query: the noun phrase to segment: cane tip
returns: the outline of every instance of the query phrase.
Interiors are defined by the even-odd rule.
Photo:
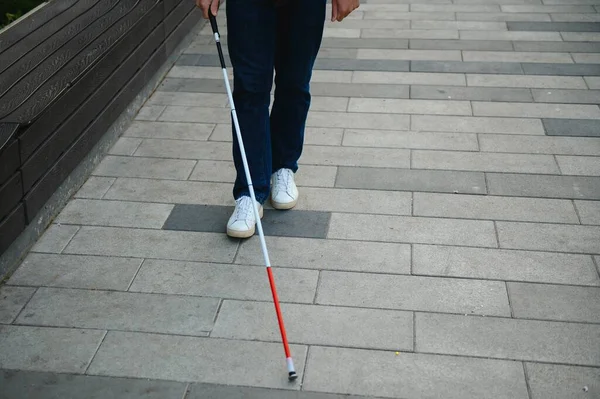
[[[297,377],[298,377],[296,372],[294,371],[293,371],[289,372],[288,380],[293,381],[297,379]]]

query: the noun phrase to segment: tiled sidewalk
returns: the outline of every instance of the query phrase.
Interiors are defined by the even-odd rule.
[[[268,209],[263,222],[299,379],[291,384],[287,382],[284,356],[258,240],[234,241],[223,234],[232,206],[231,128],[227,100],[210,27],[206,27],[170,72],[131,125],[0,292],[0,385],[15,397],[46,398],[53,392],[78,392],[74,397],[165,398],[277,398],[332,399],[344,394],[397,398],[498,399],[600,398],[600,0],[366,0],[344,23],[328,23],[313,79],[313,101],[298,179],[301,196],[297,209],[285,213]],[[224,5],[218,22],[226,44]],[[25,385],[45,390],[36,394],[23,391]]]

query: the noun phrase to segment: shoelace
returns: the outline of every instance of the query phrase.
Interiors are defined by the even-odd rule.
[[[282,181],[285,188],[286,192],[289,192],[291,179],[291,175],[290,171],[283,169],[281,169],[276,172],[276,180],[278,184],[279,185]]]
[[[236,208],[236,219],[241,219],[245,220],[249,219],[254,216],[254,210],[252,205],[251,198],[247,197],[243,197],[238,200],[238,205]]]

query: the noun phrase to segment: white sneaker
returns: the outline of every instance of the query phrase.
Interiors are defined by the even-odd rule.
[[[283,168],[274,173],[271,178],[272,189],[271,194],[271,202],[273,207],[280,210],[293,208],[297,202],[299,193],[294,180],[294,172],[289,169]]]
[[[255,232],[256,220],[251,197],[247,196],[243,196],[236,200],[235,210],[229,219],[227,226],[227,235],[236,238],[247,238],[252,236]],[[261,204],[257,202],[260,217],[262,218],[263,214],[263,208]]]

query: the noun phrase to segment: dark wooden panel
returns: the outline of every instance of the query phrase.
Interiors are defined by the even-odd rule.
[[[84,79],[77,82],[69,93],[65,94],[58,103],[63,103],[63,110],[81,105],[52,135],[49,139],[40,146],[23,165],[23,172],[24,186],[26,191],[47,171],[61,154],[93,120],[127,81],[145,61],[162,40],[164,34],[162,24],[156,29],[162,18],[162,7],[159,3],[134,27],[127,38],[112,49],[111,54],[104,58],[92,72]],[[49,124],[39,121],[32,125],[32,133],[27,132],[27,137],[31,137],[37,131],[47,129]],[[134,50],[135,56],[128,59],[125,63],[121,64]],[[109,73],[118,68],[119,72],[109,78]],[[138,45],[144,38],[150,38],[142,46]],[[65,111],[57,110],[57,118]],[[100,90],[92,91],[101,84]]]
[[[166,16],[164,20],[165,28],[165,33],[168,37],[172,32],[181,22],[185,18],[192,8],[196,8],[194,1],[188,1],[184,0],[179,3],[173,10],[170,14]]]
[[[133,78],[125,85],[121,87],[121,91],[115,95],[111,103],[106,107],[95,121],[91,124],[71,147],[66,151],[52,168],[35,185],[25,198],[28,220],[31,221],[60,184],[89,152],[119,115],[123,111],[166,60],[166,55],[163,42],[151,56],[145,64],[138,70]],[[159,40],[159,34],[152,37],[149,36],[140,48],[143,48],[145,44],[151,40]],[[130,58],[134,58],[140,54],[133,54]],[[113,81],[112,76],[107,82]],[[162,23],[158,30],[162,28]]]
[[[164,8],[164,17],[166,17],[182,0],[164,0],[163,2]],[[190,0],[183,0],[184,1],[192,1]]]
[[[38,118],[21,137],[21,156],[23,160],[29,158],[37,147],[52,134],[55,129],[66,120],[73,111],[80,106],[91,93],[107,78],[150,31],[148,25],[152,27],[157,24],[160,17],[157,10],[158,4],[149,12],[138,20],[137,24],[105,53],[90,70],[85,71],[84,75],[70,86],[56,101],[52,103],[40,114]],[[98,113],[102,107],[97,107],[94,111]]]
[[[52,1],[44,7],[17,24],[8,30],[0,34],[0,53],[8,49],[26,36],[31,32],[41,27],[53,18],[69,8],[77,2],[77,0],[61,0],[59,1]]]
[[[13,173],[18,169],[20,165],[20,161],[18,144],[18,140],[13,138],[5,147],[4,149],[0,151],[0,185],[4,184]]]
[[[190,31],[202,18],[202,14],[200,8],[194,7],[187,15],[183,21],[167,38],[165,44],[166,53],[171,54],[181,41]]]
[[[23,195],[21,180],[21,176],[20,172],[16,172],[4,185],[0,186],[0,220],[10,213],[15,206],[19,203]]]
[[[0,253],[2,253],[8,249],[13,242],[25,228],[25,214],[22,202],[10,215],[0,222]]]
[[[90,25],[66,45],[59,50],[51,57],[41,63],[23,79],[9,90],[0,100],[0,117],[12,122],[27,123],[45,106],[72,82],[83,70],[91,65],[122,33],[126,25],[122,22],[126,20],[132,23],[128,17],[130,12],[138,2],[138,0],[121,0],[119,5]]]
[[[19,125],[14,123],[4,123],[0,122],[0,151],[3,149],[10,140],[16,133],[19,127]]]
[[[62,14],[47,25],[56,25],[52,31],[47,32],[41,29],[28,36],[22,41],[24,45],[14,46],[9,50],[0,55],[0,78],[0,94],[4,93],[38,65],[49,57],[53,56],[55,52],[70,41],[84,29],[111,9],[118,4],[118,0],[99,1],[93,0],[84,0],[79,2],[67,12]],[[60,19],[66,20],[59,23]]]

